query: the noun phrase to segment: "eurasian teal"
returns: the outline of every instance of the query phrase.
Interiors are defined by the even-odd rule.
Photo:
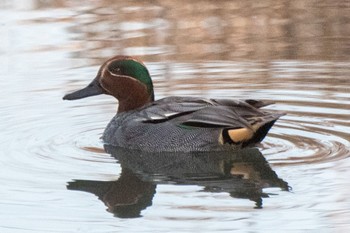
[[[272,103],[252,99],[244,100],[220,99],[209,99],[193,97],[167,97],[159,100],[155,100],[152,80],[148,71],[143,62],[135,58],[127,56],[116,56],[107,60],[100,68],[95,78],[87,87],[64,96],[63,99],[70,100],[78,99],[101,94],[108,94],[118,99],[119,103],[117,114],[106,127],[102,137],[105,144],[131,149],[136,149],[153,152],[170,151],[174,152],[205,151],[220,150],[230,148],[240,148],[254,145],[262,141],[277,119],[284,114],[259,109]]]

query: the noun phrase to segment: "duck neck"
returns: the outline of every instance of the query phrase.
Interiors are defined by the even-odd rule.
[[[118,113],[133,110],[141,107],[149,103],[154,101],[153,92],[153,90],[150,91],[152,92],[150,95],[149,91],[145,85],[124,85],[125,89],[123,90],[128,90],[128,92],[124,92],[124,91],[115,96],[118,100],[119,102]]]
[[[153,101],[150,97],[149,95],[141,95],[136,93],[124,99],[119,100],[119,104],[117,112],[119,113],[128,111],[136,109],[141,107]]]

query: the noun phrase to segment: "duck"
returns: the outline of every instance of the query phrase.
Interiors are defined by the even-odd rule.
[[[63,100],[75,100],[97,95],[104,94],[115,97],[118,101],[117,113],[106,127],[101,138],[104,144],[129,149],[153,152],[185,152],[230,150],[257,146],[265,137],[274,124],[284,113],[260,109],[274,102],[251,99],[220,99],[183,96],[171,96],[155,100],[154,88],[150,73],[143,62],[139,59],[131,56],[117,55],[105,61],[99,69],[95,78],[84,88],[65,95]]]

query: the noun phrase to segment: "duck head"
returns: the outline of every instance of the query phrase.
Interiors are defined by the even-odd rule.
[[[116,56],[107,60],[100,68],[97,75],[89,85],[82,89],[66,95],[62,98],[65,100],[73,100],[103,94],[111,95],[118,99],[119,103],[118,112],[122,112],[132,110],[141,107],[146,104],[154,101],[154,94],[152,81],[149,73],[143,62],[135,58],[127,56]]]

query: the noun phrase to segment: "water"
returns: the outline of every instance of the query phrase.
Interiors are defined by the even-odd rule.
[[[208,1],[201,1],[202,6],[185,2],[125,1],[119,4],[106,1],[80,3],[73,1],[4,1],[0,2],[0,69],[1,87],[0,225],[0,232],[191,232],[195,231],[208,232],[234,231],[245,232],[349,232],[350,202],[348,196],[350,159],[350,88],[349,1],[263,1],[258,3],[247,1],[223,1],[218,4]],[[146,155],[111,150],[112,156],[104,151],[103,143],[99,139],[107,123],[115,114],[116,102],[105,95],[72,102],[61,101],[63,95],[88,83],[94,76],[103,60],[115,54],[137,55],[143,59],[153,76],[157,98],[173,95],[198,96],[216,98],[254,98],[277,101],[268,108],[289,113],[279,120],[262,144],[257,149],[229,155]]]

